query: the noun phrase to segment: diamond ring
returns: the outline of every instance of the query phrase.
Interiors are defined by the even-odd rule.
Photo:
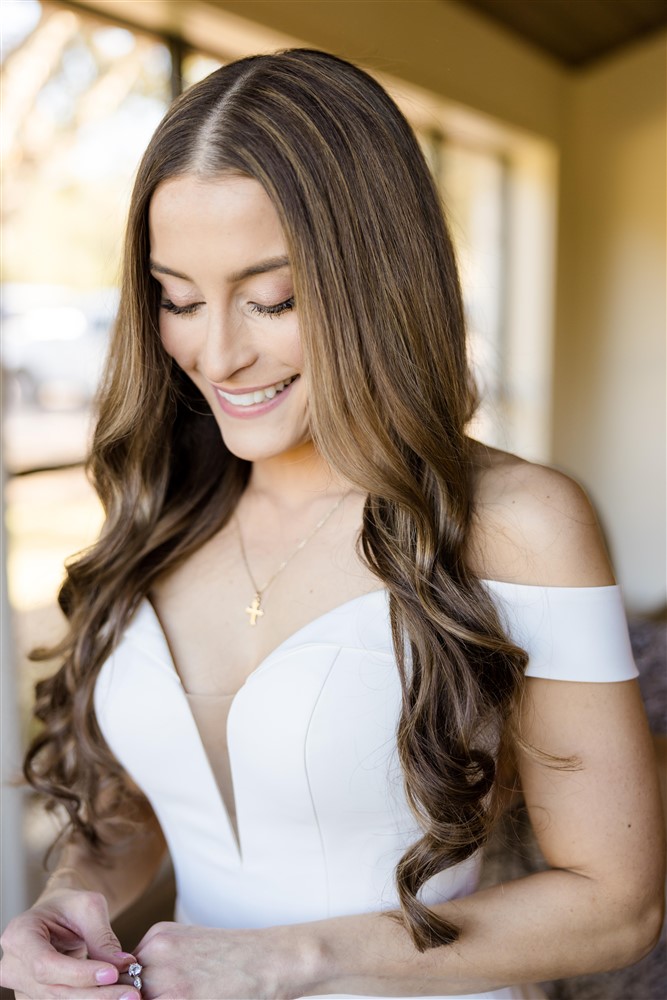
[[[139,962],[134,962],[129,967],[127,971],[129,975],[133,980],[132,984],[136,989],[141,990],[142,988],[142,981],[140,973],[143,971],[143,967]]]

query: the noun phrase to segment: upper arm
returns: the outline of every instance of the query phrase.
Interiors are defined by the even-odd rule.
[[[566,869],[598,881],[608,898],[639,909],[661,892],[664,878],[664,851],[662,811],[653,750],[637,682],[588,683],[534,679],[527,679],[520,717],[521,735],[526,744],[518,751],[518,766],[525,799],[542,853],[551,868]]]
[[[522,788],[540,846],[548,865],[599,880],[609,897],[635,905],[663,890],[664,858],[662,813],[652,743],[637,682],[626,680],[612,683],[552,680],[529,676],[526,680],[518,717],[522,741],[517,758]],[[559,472],[516,461],[486,482],[479,508],[478,551],[486,562],[484,576],[516,583],[555,588],[605,587],[615,582],[596,517],[583,489]],[[595,636],[583,647],[577,639],[575,648],[595,650]],[[560,620],[558,628],[568,627]]]

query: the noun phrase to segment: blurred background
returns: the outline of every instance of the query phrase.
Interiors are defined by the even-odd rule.
[[[116,282],[128,198],[139,157],[172,98],[227,60],[294,45],[323,48],[364,65],[390,90],[416,129],[441,191],[459,254],[474,363],[485,398],[473,430],[487,442],[563,469],[585,485],[598,509],[632,620],[658,616],[666,599],[665,418],[667,0],[207,0],[86,0],[2,0],[2,222],[3,528],[2,679],[3,778],[11,780],[31,731],[30,708],[37,669],[25,659],[29,648],[55,640],[62,625],[54,602],[66,558],[95,539],[102,513],[83,473],[93,398],[117,304]],[[3,789],[2,924],[26,905],[43,877],[35,861],[54,830],[25,793]]]

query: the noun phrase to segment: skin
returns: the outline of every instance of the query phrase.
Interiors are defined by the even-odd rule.
[[[525,738],[548,753],[580,759],[579,770],[552,770],[528,754],[517,754],[522,787],[548,871],[438,906],[463,929],[457,944],[419,955],[403,927],[377,913],[260,930],[225,930],[160,923],[149,929],[133,953],[146,968],[143,998],[299,997],[305,994],[453,995],[616,967],[635,961],[652,947],[661,924],[664,845],[661,812],[651,744],[636,683],[590,684],[528,679],[522,709]],[[255,578],[265,581],[341,495],[348,494],[339,509],[281,574],[282,587],[266,591],[266,620],[250,631],[238,601],[252,589],[240,556],[237,525],[229,525],[159,584],[151,595],[187,691],[218,694],[235,691],[258,662],[299,627],[331,608],[379,585],[354,553],[363,499],[342,482],[316,453],[308,434],[308,381],[301,350],[296,309],[262,312],[290,301],[293,289],[288,265],[238,279],[238,271],[284,257],[287,251],[275,210],[257,182],[233,176],[204,181],[188,176],[166,182],[154,195],[150,217],[152,259],[164,291],[160,331],[165,348],[205,394],[229,450],[253,463],[250,484],[236,511]],[[80,847],[70,846],[47,890],[29,912],[11,923],[4,937],[3,984],[15,986],[18,996],[117,999],[137,994],[124,985],[96,986],[95,973],[105,969],[114,980],[130,959],[119,957],[108,920],[141,892],[159,865],[165,844],[148,807],[145,826],[102,871]],[[561,474],[479,446],[477,450],[476,521],[469,542],[468,563],[480,577],[534,585],[578,587],[611,585],[614,581],[593,511],[581,489]],[[293,375],[299,376],[283,402],[259,417],[241,420],[221,409],[217,392],[269,385]],[[219,635],[225,633],[225,665],[220,668]],[[227,785],[227,806],[233,812],[233,790]]]

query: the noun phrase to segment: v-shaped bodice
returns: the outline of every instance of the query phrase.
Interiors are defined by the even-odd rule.
[[[99,724],[110,748],[151,802],[168,841],[176,873],[181,920],[218,927],[266,926],[397,907],[393,870],[402,853],[420,834],[404,795],[394,736],[400,708],[400,686],[392,647],[386,591],[374,591],[320,616],[282,643],[252,673],[230,703],[226,735],[239,836],[237,840],[186,695],[155,612],[144,600],[118,647],[103,666],[96,687],[95,706]],[[530,652],[529,675],[571,680],[621,680],[635,676],[618,588],[541,588],[489,583],[514,638]],[[479,858],[435,876],[425,889],[426,903],[470,893],[477,882]]]
[[[392,874],[401,853],[419,834],[404,798],[394,738],[401,697],[389,630],[386,592],[378,591],[346,603],[306,626],[279,646],[252,673],[230,703],[227,738],[240,842],[240,851],[186,695],[174,667],[165,638],[151,604],[144,602],[114,655],[104,665],[96,689],[96,709],[102,730],[114,753],[150,799],[167,837],[176,872],[181,914],[200,924],[239,927],[293,922],[367,910],[370,901],[380,909],[397,905]],[[477,860],[445,876],[438,899],[470,891],[477,877]]]

